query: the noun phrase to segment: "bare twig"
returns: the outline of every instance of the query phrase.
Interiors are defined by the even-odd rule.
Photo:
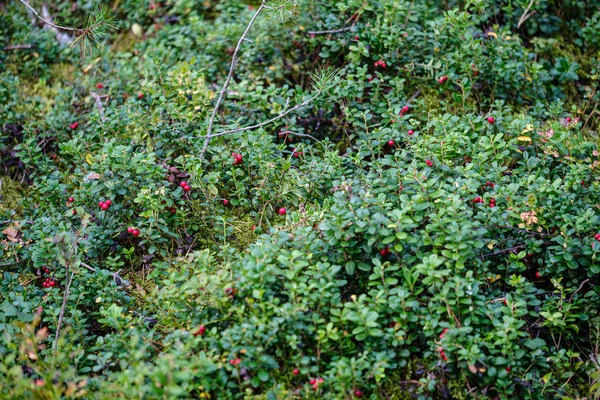
[[[96,106],[98,109],[101,119],[102,122],[106,121],[105,120],[104,112],[100,96],[96,93],[91,91],[90,93],[93,98],[94,98]]]
[[[92,272],[96,273],[95,272],[95,269],[87,264],[82,262],[80,262],[80,265],[84,267]]]
[[[27,7],[38,19],[42,21],[46,24],[56,29],[70,31],[76,31],[79,29],[74,28],[57,25],[46,19],[44,17],[40,16],[38,12],[24,0],[18,0]]]
[[[530,9],[533,5],[535,1],[536,0],[531,0],[531,1],[527,7],[524,11],[523,15],[521,16],[517,26],[517,28],[521,28],[519,27],[529,18],[534,14],[537,12],[535,11],[534,11],[528,14],[528,13]]]
[[[309,31],[308,34],[311,35],[333,34],[350,31],[353,29],[354,25],[351,26],[333,30],[313,31]]]
[[[318,139],[308,134],[306,134],[295,132],[288,130],[279,132],[281,134],[288,134],[296,136],[305,137],[307,137],[313,140],[318,141]]]
[[[35,46],[31,44],[28,44],[24,45],[9,45],[4,47],[4,51],[18,50],[23,49],[30,49],[34,47]]]
[[[259,128],[269,124],[284,117],[290,113],[294,111],[307,105],[316,99],[321,93],[319,90],[316,95],[305,101],[295,106],[290,109],[284,111],[275,117],[261,123],[250,126],[235,129],[217,133],[211,136],[214,137],[222,136],[227,134],[241,132],[245,131]]]
[[[54,344],[53,343],[55,354],[58,348],[58,340],[65,311],[71,284],[74,275],[73,271],[69,276],[69,262],[67,262],[65,266],[66,270],[67,281],[65,287],[63,295],[63,300],[61,308],[57,325]]]
[[[517,246],[516,246],[498,251],[491,253],[483,255],[483,257],[490,257],[496,255],[502,254],[503,253],[510,252],[521,249],[527,246],[523,245],[519,245]]]
[[[238,41],[232,57],[232,60],[229,72],[225,82],[219,94],[215,107],[209,120],[205,141],[200,155],[200,159],[203,159],[204,155],[213,136],[212,133],[214,121],[215,119],[221,104],[223,102],[224,96],[231,81],[237,62],[239,50],[246,37],[257,18],[266,6],[266,0],[262,0],[261,4],[247,26],[244,32]]]
[[[583,281],[575,292],[571,295],[567,301],[567,302],[571,302],[574,296],[580,291],[581,291],[584,285],[589,282],[590,279],[587,279]]]

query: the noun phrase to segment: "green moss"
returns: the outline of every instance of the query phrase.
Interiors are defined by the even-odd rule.
[[[12,218],[19,216],[22,211],[21,200],[23,197],[21,186],[18,182],[14,181],[8,177],[0,177],[0,214],[4,215],[5,214]]]

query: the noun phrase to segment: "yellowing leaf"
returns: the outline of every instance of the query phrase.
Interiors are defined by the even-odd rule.
[[[517,137],[518,142],[519,141],[526,142],[532,142],[532,139],[530,137],[526,136],[521,136]]]
[[[91,154],[89,153],[88,152],[85,156],[85,161],[90,165],[94,164],[93,163],[93,158]]]

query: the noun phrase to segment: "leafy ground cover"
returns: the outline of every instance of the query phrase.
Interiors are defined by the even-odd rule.
[[[599,1],[499,0],[261,1],[121,1],[108,4],[113,26],[90,53],[78,54],[18,1],[0,4],[0,220],[2,224],[0,304],[0,397],[14,399],[159,399],[176,398],[311,399],[439,399],[590,398],[600,393],[599,341],[600,337],[600,164],[598,154],[600,122],[600,5]],[[86,18],[98,16],[93,4],[78,0],[47,5],[48,14],[62,25],[79,27]],[[255,14],[260,13],[241,44],[237,64],[211,129],[208,125],[240,38]],[[255,125],[259,127],[226,134],[219,133]],[[205,147],[208,128],[215,134]]]

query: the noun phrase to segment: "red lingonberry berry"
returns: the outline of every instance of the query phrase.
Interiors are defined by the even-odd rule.
[[[96,88],[100,89],[104,88],[104,85],[101,83],[97,83]]]
[[[299,375],[300,372],[299,369],[295,368],[293,371],[294,376],[295,375]]]
[[[140,230],[138,229],[133,229],[131,233],[134,237],[138,237],[140,234]]]
[[[538,270],[537,272],[536,270],[535,277],[539,279],[543,277],[542,276],[540,272]]]
[[[388,146],[393,147],[395,144],[394,140],[390,140],[387,142]]]
[[[414,134],[414,130],[410,129],[409,131],[408,129],[408,135],[413,135]]]
[[[206,327],[203,325],[201,326],[200,326],[197,332],[193,333],[193,336],[202,336],[204,335],[206,331]]]
[[[430,167],[434,166],[433,165],[433,162],[430,160],[426,160],[426,164]]]
[[[278,212],[281,215],[285,215],[287,211],[286,208],[283,207],[279,209]]]
[[[571,117],[567,117],[566,120],[569,124],[572,120]]]
[[[112,203],[113,202],[109,199],[108,198],[105,202],[105,204],[109,206],[110,207]]]
[[[490,124],[494,124],[495,122],[495,118],[491,116],[487,118],[487,122]]]
[[[70,124],[70,128],[73,130],[77,129],[79,125],[79,123],[78,122],[74,122]]]
[[[408,113],[410,109],[409,106],[404,106],[401,111],[402,114],[404,114]]]
[[[139,93],[137,96],[138,99],[141,99],[145,96],[144,95],[143,93]]]
[[[181,181],[183,182],[180,182],[179,186],[183,188],[184,187],[189,184],[185,181]]]
[[[229,205],[230,203],[228,199],[223,199],[222,201],[225,206]]]
[[[68,200],[68,202],[74,202],[75,199],[73,197],[69,197]]]
[[[189,185],[185,185],[183,188],[184,192],[185,190],[186,192],[191,190],[191,187]]]
[[[101,208],[103,210],[108,210],[109,206],[107,203],[102,203]]]
[[[358,398],[362,398],[363,396],[363,392],[361,390],[357,389],[355,389],[354,392],[354,396]]]
[[[128,233],[132,234],[134,229],[135,228],[129,227],[128,226],[127,231]]]

